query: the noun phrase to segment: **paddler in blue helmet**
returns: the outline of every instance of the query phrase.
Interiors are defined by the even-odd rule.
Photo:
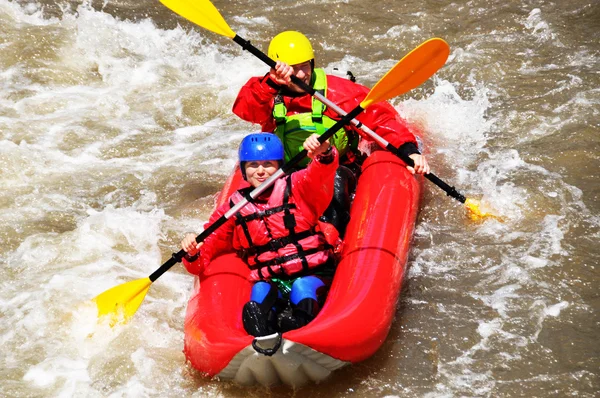
[[[245,206],[235,217],[231,217],[223,226],[199,244],[195,242],[196,234],[188,234],[181,243],[181,247],[187,254],[182,261],[189,273],[198,275],[216,257],[228,252],[237,252],[246,262],[251,270],[249,278],[254,282],[249,302],[243,307],[243,324],[246,331],[253,336],[263,336],[278,332],[284,332],[304,326],[316,316],[324,300],[335,266],[334,255],[323,234],[317,227],[319,217],[328,206],[333,196],[334,180],[339,158],[338,151],[326,141],[319,143],[317,134],[312,134],[304,141],[303,146],[312,160],[307,168],[293,173],[276,181],[271,188]],[[244,198],[250,198],[248,194],[276,172],[284,160],[284,146],[276,135],[269,133],[259,133],[246,136],[239,147],[239,161],[242,174],[249,186],[234,193],[226,204],[218,208],[211,216],[207,226],[223,216],[229,209]],[[287,304],[286,298],[291,303],[291,312],[285,315],[281,313]]]
[[[268,55],[277,65],[264,76],[251,78],[241,89],[233,106],[233,112],[244,120],[261,125],[262,131],[274,131],[284,143],[286,161],[302,150],[302,144],[307,137],[315,132],[320,135],[342,117],[290,81],[293,74],[347,112],[359,105],[369,92],[368,88],[344,78],[326,74],[323,69],[315,67],[315,58],[312,45],[305,35],[296,31],[285,31],[275,36],[269,44]],[[340,167],[337,178],[334,199],[321,220],[334,224],[342,237],[349,218],[350,193],[353,189],[355,177],[350,171],[359,172],[362,155],[357,148],[359,137],[370,140],[361,130],[350,124],[336,133],[331,140],[341,154],[340,163],[348,167]],[[429,173],[429,165],[418,149],[416,139],[396,110],[385,101],[368,107],[357,119],[370,128],[414,161],[414,168],[409,168],[410,172]],[[377,145],[371,145],[370,150],[378,150]]]

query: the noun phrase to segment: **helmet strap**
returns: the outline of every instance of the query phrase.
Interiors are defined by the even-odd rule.
[[[247,181],[246,173],[245,168],[246,163],[245,161],[241,161],[240,164],[240,169],[242,176],[245,181]]]

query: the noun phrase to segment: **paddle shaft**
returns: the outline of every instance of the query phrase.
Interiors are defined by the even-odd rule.
[[[431,173],[424,174],[425,177],[444,191],[446,192],[447,196],[449,196],[464,204],[466,200],[466,197],[457,191],[454,186],[451,186],[442,180],[434,174],[430,172]],[[410,158],[400,153],[399,149],[393,146],[382,138],[380,139],[387,143],[382,146],[394,154],[405,162],[409,166],[414,166],[414,161]]]
[[[349,122],[358,123],[353,118],[373,103],[382,101],[407,92],[427,79],[445,63],[449,52],[448,44],[439,39],[432,39],[432,43],[427,42],[415,49],[400,61],[377,83],[358,107],[345,116],[317,140],[322,143]],[[95,298],[99,314],[115,314],[121,308],[125,308],[126,319],[132,316],[139,306],[151,284],[174,265],[182,260],[186,254],[184,250],[180,250],[148,277],[120,285],[105,292]],[[232,38],[245,49],[251,52],[271,66],[277,65],[248,42],[238,37],[230,28],[209,0],[162,0],[161,2],[178,14],[202,27],[219,34]],[[303,151],[278,170],[262,184],[251,192],[219,218],[194,239],[200,243],[225,223],[251,201],[275,183],[277,179],[294,168],[306,155],[307,151]],[[335,106],[321,96],[316,96],[326,105]],[[296,84],[305,87],[296,77]],[[308,88],[307,92],[314,94],[314,90]]]
[[[295,166],[307,156],[308,151],[305,148],[279,169],[259,186],[250,192],[249,196],[253,199],[259,196],[270,187],[280,178],[293,170]],[[210,225],[201,233],[195,239],[198,244],[203,241],[225,223],[229,219],[239,212],[245,206],[250,202],[247,198],[244,198],[235,205],[222,216]],[[358,106],[349,113],[345,115],[323,134],[317,140],[321,143],[326,141],[364,110],[361,106]],[[181,262],[186,253],[183,249],[176,253],[173,253],[170,259],[168,260],[149,276],[150,281],[153,282],[165,273],[174,265]]]
[[[372,130],[353,117],[350,122],[365,132],[372,138],[382,147],[388,150],[397,156],[410,166],[414,166],[413,160],[408,157],[401,154],[399,150]],[[345,111],[313,88],[308,85],[294,75],[291,75],[292,84],[293,83],[309,94],[316,97],[317,99],[343,117],[348,116]],[[270,67],[275,69],[276,62],[254,46],[248,41],[236,34],[233,41],[240,45],[243,49],[248,51],[254,55]],[[464,204],[467,198],[458,192],[454,186],[451,186],[432,173],[427,173],[425,177],[444,191],[449,196]]]

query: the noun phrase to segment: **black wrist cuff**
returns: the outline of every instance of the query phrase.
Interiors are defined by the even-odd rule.
[[[330,145],[328,149],[324,152],[321,154],[317,156],[317,161],[320,163],[325,164],[329,164],[333,162],[334,158],[333,150],[333,146]]]
[[[407,142],[403,144],[398,148],[399,154],[403,157],[408,157],[413,154],[420,154],[420,153],[417,147],[414,143],[410,142]]]
[[[275,90],[279,91],[282,87],[282,86],[276,83],[267,76],[265,78],[266,80],[264,81],[267,85]]]
[[[199,258],[200,252],[197,252],[195,255],[191,256],[190,257],[188,253],[187,252],[184,256],[185,260],[189,262],[189,263],[193,263],[194,262]]]

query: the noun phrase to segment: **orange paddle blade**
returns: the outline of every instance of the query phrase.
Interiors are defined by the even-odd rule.
[[[427,80],[438,70],[444,65],[449,55],[449,46],[443,39],[437,38],[433,38],[426,41],[413,50],[404,57],[375,85],[367,96],[362,102],[360,106],[364,109],[374,103],[384,101],[405,93],[419,86]]]

